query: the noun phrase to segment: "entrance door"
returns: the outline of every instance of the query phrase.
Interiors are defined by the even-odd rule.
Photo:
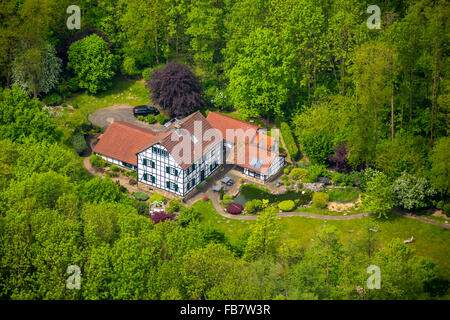
[[[205,170],[201,170],[200,176],[200,180],[203,181],[205,178]]]

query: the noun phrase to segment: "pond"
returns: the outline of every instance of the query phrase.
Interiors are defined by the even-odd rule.
[[[287,200],[300,200],[300,204],[307,204],[312,198],[312,193],[308,191],[303,192],[301,191],[295,191],[291,190],[286,192],[282,194],[272,194],[267,188],[263,188],[255,185],[249,184],[245,184],[241,186],[239,194],[234,198],[234,202],[242,204],[244,206],[249,201],[255,199],[268,199],[271,204],[276,203]]]

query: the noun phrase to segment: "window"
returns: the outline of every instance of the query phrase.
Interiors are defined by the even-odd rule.
[[[143,165],[146,166],[147,166],[147,159],[145,158],[143,158]]]
[[[143,176],[143,180],[146,181],[147,181],[147,173],[144,173]]]
[[[166,181],[166,188],[170,189],[170,181]]]
[[[173,184],[173,186],[176,193],[178,190],[178,185],[177,184]]]
[[[151,161],[151,168],[155,168],[155,162],[153,161]]]
[[[178,170],[176,169],[174,169],[174,175],[177,176],[178,176]]]
[[[170,167],[166,166],[166,173],[170,174]]]
[[[151,178],[151,183],[154,184],[156,183],[156,180],[155,176],[152,175]]]

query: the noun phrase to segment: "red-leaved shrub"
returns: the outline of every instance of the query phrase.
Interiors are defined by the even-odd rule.
[[[238,203],[230,203],[232,204],[228,205],[226,209],[228,213],[233,214],[240,214],[243,210],[244,209],[242,205]]]
[[[151,220],[156,224],[160,222],[162,222],[168,219],[173,220],[174,220],[174,216],[171,214],[167,213],[163,211],[159,212],[155,212],[151,217]]]

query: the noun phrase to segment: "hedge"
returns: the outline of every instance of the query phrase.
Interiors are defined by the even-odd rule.
[[[288,150],[288,152],[293,160],[298,160],[300,157],[300,153],[296,143],[290,127],[289,126],[286,122],[282,122],[280,128],[283,139],[286,146]]]

